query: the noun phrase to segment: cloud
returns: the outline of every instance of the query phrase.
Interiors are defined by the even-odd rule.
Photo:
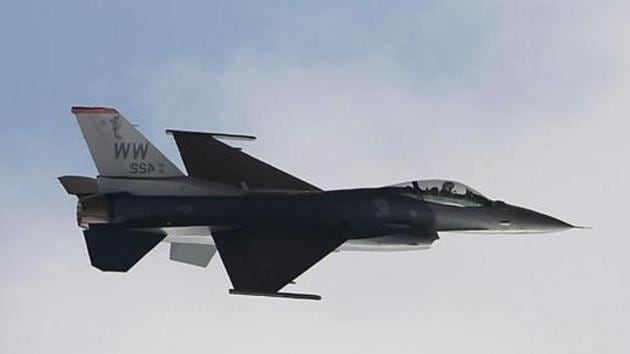
[[[447,172],[453,157],[468,171],[479,164],[492,165],[488,152],[500,150],[510,152],[520,143],[543,138],[542,145],[557,144],[559,131],[570,131],[577,126],[590,124],[593,117],[610,105],[622,102],[628,77],[618,70],[628,62],[627,47],[612,48],[619,35],[619,27],[599,25],[598,19],[609,13],[589,13],[590,8],[577,9],[573,16],[564,16],[561,7],[538,4],[530,8],[514,5],[499,6],[502,18],[470,38],[469,62],[458,61],[460,77],[435,74],[433,65],[420,60],[415,66],[409,61],[420,51],[444,57],[461,55],[456,48],[437,42],[405,43],[399,47],[373,48],[338,63],[290,55],[285,57],[245,48],[233,55],[233,61],[219,69],[205,62],[202,57],[173,57],[154,67],[146,68],[137,78],[143,112],[159,127],[177,125],[188,129],[241,131],[261,136],[254,148],[265,157],[286,159],[287,167],[328,187],[353,185],[358,181],[367,184],[380,184],[410,176],[435,176]],[[305,164],[304,155],[335,158],[311,159]],[[621,124],[612,114],[606,121]],[[406,29],[418,31],[414,21]],[[605,131],[591,131],[600,137]],[[385,163],[389,168],[377,168]]]
[[[64,172],[79,152],[88,155],[78,134],[61,143],[55,136],[37,143],[24,156],[11,155],[11,188],[4,188],[3,231],[13,237],[2,239],[0,303],[0,352],[88,351],[107,352],[136,351],[167,352],[189,350],[287,352],[320,352],[323,346],[341,351],[458,352],[623,352],[628,343],[622,332],[628,312],[625,278],[627,241],[624,231],[627,169],[628,62],[626,3],[522,2],[488,2],[465,4],[451,2],[409,7],[408,11],[350,6],[333,11],[294,9],[267,9],[256,27],[262,34],[220,48],[225,60],[218,64],[205,49],[182,51],[131,69],[130,80],[99,88],[111,94],[121,89],[135,106],[120,108],[175,159],[177,153],[164,128],[253,133],[261,140],[244,145],[247,151],[326,188],[384,185],[414,178],[443,177],[459,179],[490,195],[595,226],[595,230],[531,238],[444,236],[430,252],[386,254],[342,253],[330,257],[298,280],[297,291],[318,291],[326,296],[319,304],[229,297],[224,293],[229,284],[217,258],[206,271],[167,262],[167,249],[161,246],[126,276],[105,275],[89,268],[80,231],[73,226],[74,202],[53,183],[41,184]],[[69,157],[58,162],[51,153]]]

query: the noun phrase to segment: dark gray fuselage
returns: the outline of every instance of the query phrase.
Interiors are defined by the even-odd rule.
[[[104,203],[96,203],[106,208],[104,222],[124,228],[150,228],[210,226],[212,230],[243,228],[287,235],[294,234],[316,233],[322,235],[340,235],[359,244],[426,245],[437,239],[437,232],[448,231],[508,233],[547,232],[571,226],[557,219],[526,209],[509,205],[502,202],[492,202],[480,207],[464,207],[441,205],[425,201],[421,198],[400,188],[384,187],[316,192],[255,192],[234,196],[135,196],[124,193],[107,195]],[[81,213],[89,212],[95,201],[85,200],[79,208]]]
[[[118,225],[125,228],[153,228],[164,227],[209,226],[216,228],[248,228],[283,233],[313,233],[342,235],[350,239],[370,238],[404,232],[421,235],[432,231],[436,219],[433,211],[426,203],[387,188],[331,191],[327,192],[254,193],[238,196],[162,196],[134,196],[127,194],[115,194],[107,197],[109,223]]]

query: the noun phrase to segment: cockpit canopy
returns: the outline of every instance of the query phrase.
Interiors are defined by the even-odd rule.
[[[394,185],[391,187],[403,188],[416,195],[427,202],[451,206],[464,207],[481,207],[491,204],[491,201],[480,193],[470,187],[456,181],[440,180],[418,180]]]

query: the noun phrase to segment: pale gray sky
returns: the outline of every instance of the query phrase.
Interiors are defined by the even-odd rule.
[[[4,132],[0,145],[2,168],[0,192],[0,353],[170,353],[174,352],[259,353],[331,352],[396,353],[626,353],[630,347],[625,328],[630,314],[628,276],[630,245],[625,230],[628,170],[630,94],[630,26],[626,18],[630,8],[624,1],[530,1],[526,2],[480,1],[468,4],[455,1],[381,3],[375,2],[266,3],[194,2],[167,3],[102,1],[28,2],[0,4],[0,99]],[[321,303],[227,296],[229,281],[218,257],[204,270],[168,261],[168,247],[162,244],[127,275],[105,274],[90,267],[80,230],[75,225],[75,200],[64,193],[54,177],[65,174],[95,174],[95,169],[69,109],[73,104],[116,106],[179,164],[175,146],[163,129],[175,128],[257,134],[259,140],[245,145],[247,151],[324,188],[379,186],[414,179],[440,177],[461,180],[493,198],[530,207],[574,223],[594,226],[593,230],[534,236],[444,236],[430,251],[401,253],[336,253],[302,276],[291,290],[323,294]]]

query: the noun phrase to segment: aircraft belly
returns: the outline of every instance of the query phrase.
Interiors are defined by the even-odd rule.
[[[430,244],[424,244],[412,245],[396,243],[378,243],[374,242],[370,243],[352,242],[357,240],[352,240],[346,242],[338,248],[338,251],[362,251],[377,252],[400,251],[425,250],[432,248]],[[172,243],[199,244],[204,245],[215,245],[211,236],[194,236],[190,235],[186,236],[178,235],[169,235],[161,242]]]
[[[213,237],[212,239],[211,235],[210,228],[206,226],[202,226],[198,227],[166,227],[161,229],[167,233],[167,237],[162,242],[174,243],[197,244],[210,245],[214,245]]]
[[[438,234],[408,234],[398,234],[358,239],[352,239],[345,242],[338,250],[351,251],[400,251],[423,250],[431,248],[433,242],[438,239]]]
[[[356,251],[379,252],[426,250],[431,248],[432,242],[423,242],[409,243],[408,237],[386,236],[384,237],[378,237],[363,239],[356,239],[348,240],[339,247],[336,251]],[[167,237],[161,242],[172,243],[192,244],[207,245],[214,245],[214,241],[211,236],[210,227],[170,227],[161,229],[167,233]]]

